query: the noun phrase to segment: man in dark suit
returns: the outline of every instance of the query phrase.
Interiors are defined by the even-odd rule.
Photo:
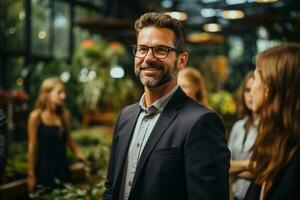
[[[230,155],[224,135],[224,125],[217,115],[186,96],[177,83],[177,72],[186,66],[188,55],[184,48],[185,42],[185,35],[184,28],[181,22],[163,14],[155,13],[146,13],[136,21],[135,26],[137,37],[137,44],[132,46],[135,57],[135,72],[144,87],[144,94],[141,98],[140,102],[126,107],[121,113],[116,123],[109,168],[104,195],[104,200],[207,200],[225,200],[229,198],[228,185],[228,175]]]
[[[7,122],[6,117],[3,111],[0,108],[0,178],[3,175],[5,167],[7,156]]]

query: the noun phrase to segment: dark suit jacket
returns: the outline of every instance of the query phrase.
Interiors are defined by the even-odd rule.
[[[0,177],[1,177],[4,171],[5,166],[7,157],[7,124],[6,117],[3,111],[0,108]]]
[[[267,193],[264,200],[300,200],[300,151],[293,156],[293,157],[285,168],[284,167],[275,180],[272,186],[268,192]],[[246,195],[245,200],[259,200],[260,192],[262,187],[258,185],[253,182],[250,186],[248,190]]]
[[[179,88],[170,100],[161,114],[147,142],[143,151],[137,167],[129,196],[129,200],[226,200],[229,198],[228,185],[228,175],[230,154],[224,134],[224,127],[222,122],[218,116],[186,96],[180,88]],[[126,158],[130,142],[140,110],[139,104],[135,104],[125,108],[121,113],[116,124],[108,174],[104,196],[104,200],[118,200],[124,167],[124,163]]]

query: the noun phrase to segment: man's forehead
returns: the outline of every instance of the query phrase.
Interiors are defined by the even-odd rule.
[[[160,28],[152,26],[148,26],[150,27],[146,27],[141,30],[137,38],[137,41],[138,43],[143,42],[158,43],[163,42],[163,44],[167,44],[170,45],[174,44],[174,39],[175,35],[171,29],[165,28]]]

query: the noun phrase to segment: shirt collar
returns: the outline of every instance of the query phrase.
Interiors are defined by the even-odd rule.
[[[175,87],[166,94],[157,100],[148,108],[146,108],[145,103],[145,94],[143,94],[140,100],[139,104],[142,110],[146,112],[147,113],[162,112],[164,108],[171,98],[175,92],[178,88],[180,86],[176,85]]]

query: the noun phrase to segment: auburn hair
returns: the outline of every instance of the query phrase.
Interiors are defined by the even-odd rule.
[[[254,176],[256,183],[261,185],[263,182],[272,183],[281,170],[285,167],[300,146],[300,86],[299,82],[300,74],[300,45],[298,44],[287,43],[276,47],[274,47],[263,52],[258,56],[256,69],[258,72],[266,89],[263,102],[263,106],[260,112],[260,120],[258,130],[258,135],[253,149],[253,153],[251,158],[250,167]]]

